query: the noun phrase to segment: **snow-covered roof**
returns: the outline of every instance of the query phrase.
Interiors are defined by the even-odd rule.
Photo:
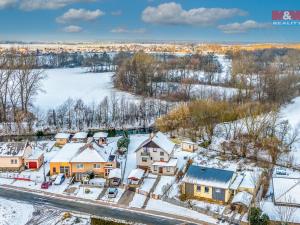
[[[219,188],[226,189],[228,189],[233,180],[236,174],[232,171],[220,169],[211,168],[193,165],[191,165],[187,171],[187,172],[183,179],[183,182],[190,183],[192,183],[202,185]]]
[[[28,142],[7,142],[5,143],[0,143],[0,156],[5,157],[20,157],[24,156],[25,150],[27,143]]]
[[[55,139],[69,139],[70,138],[70,134],[68,133],[58,133],[55,135]]]
[[[112,152],[112,148],[108,147],[110,146],[106,146],[104,147],[100,146],[94,142],[86,145],[85,146],[85,147],[81,149],[81,151],[72,158],[71,162],[80,163],[78,162],[85,163],[93,163],[108,162],[109,160],[109,156],[110,156]]]
[[[141,144],[137,150],[139,149],[150,142],[151,141],[152,141],[158,146],[169,154],[171,154],[173,151],[175,147],[175,143],[172,142],[166,135],[161,132],[157,132],[153,137],[151,137]]]
[[[135,169],[131,171],[128,177],[128,179],[138,179],[138,180],[142,179],[145,172],[144,170],[140,169]]]
[[[121,179],[121,169],[119,168],[114,168],[116,169],[112,169],[109,174],[108,179],[114,178],[118,178]]]
[[[242,181],[240,185],[240,188],[255,189],[256,186],[258,181],[259,175],[260,174],[254,174],[257,172],[249,171],[245,171],[244,174],[244,176]]]
[[[238,192],[233,198],[232,203],[238,204],[242,204],[247,207],[249,207],[251,203],[253,196],[253,195],[245,191],[241,191],[243,192]]]
[[[300,178],[277,177],[273,177],[273,185],[274,199],[275,203],[279,203],[289,205],[300,205],[300,194],[299,196],[300,190]]]
[[[108,133],[104,132],[98,132],[94,134],[93,137],[96,141],[97,140],[101,138],[104,138],[108,137]]]
[[[77,132],[79,133],[74,133],[76,134],[72,137],[75,139],[83,139],[87,138],[88,133],[86,132]]]
[[[83,143],[67,143],[67,144],[63,146],[63,147],[55,156],[50,162],[70,162],[73,157],[83,148],[85,144]]]
[[[35,148],[31,151],[33,152],[25,159],[30,160],[36,160],[43,156],[44,154],[44,152],[39,149]]]
[[[233,182],[230,186],[230,189],[233,190],[237,190],[240,186],[241,182],[243,181],[244,175],[242,174],[238,174]]]
[[[173,167],[177,166],[178,159],[177,158],[173,158],[171,159],[167,162],[155,162],[151,165],[156,166],[169,167]]]

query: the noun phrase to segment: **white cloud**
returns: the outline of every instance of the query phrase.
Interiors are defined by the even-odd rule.
[[[65,32],[70,33],[78,33],[82,31],[83,30],[82,27],[73,25],[71,25],[66,27],[62,30]]]
[[[164,24],[177,25],[181,24],[194,25],[199,25],[203,26],[206,25],[210,25],[214,23],[219,20],[236,16],[242,16],[247,15],[245,11],[235,8],[196,8],[188,10],[184,10],[181,5],[174,2],[166,3],[160,5],[156,7],[147,7],[142,13],[142,19],[144,22],[158,24]]]
[[[111,30],[112,33],[139,33],[141,34],[146,32],[146,29],[142,28],[137,29],[133,29],[131,30],[126,28],[120,27],[116,28]]]
[[[6,8],[12,6],[16,4],[18,0],[0,0],[0,9]]]
[[[74,3],[81,2],[90,2],[95,0],[19,0],[20,2],[20,6],[19,4],[20,9],[28,11],[40,9],[56,9],[61,8]]]
[[[76,21],[91,21],[96,19],[99,17],[104,15],[104,12],[103,12],[99,9],[92,11],[93,10],[79,9],[72,9],[74,8],[70,9],[60,17],[56,18],[56,21],[59,23],[66,23]]]
[[[231,34],[234,33],[243,33],[251,29],[258,29],[267,28],[271,27],[271,24],[267,23],[259,23],[253,20],[248,20],[242,23],[237,23],[239,22],[222,25],[219,25],[218,28],[222,30],[225,33]]]

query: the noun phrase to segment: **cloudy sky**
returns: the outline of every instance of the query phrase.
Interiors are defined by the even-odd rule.
[[[176,0],[172,1],[158,0],[0,0],[0,40],[37,41],[88,41],[111,40],[171,40],[215,42],[295,42],[300,41],[300,26],[273,26],[271,18],[272,10],[300,10],[300,0]]]

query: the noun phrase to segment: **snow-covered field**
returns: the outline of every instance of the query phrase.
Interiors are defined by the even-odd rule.
[[[291,101],[293,102],[289,104],[281,109],[280,114],[283,120],[288,120],[289,123],[292,129],[292,131],[295,131],[300,132],[300,97],[297,97]],[[294,162],[296,165],[300,165],[300,143],[299,138],[298,136],[298,140],[294,145],[292,149],[292,154],[294,158]]]
[[[1,198],[0,199],[0,225],[24,225],[31,219],[34,209],[32,205],[27,204],[19,202],[8,200]]]
[[[65,102],[68,98],[77,99],[82,99],[86,103],[91,103],[93,102],[98,103],[102,101],[105,97],[110,97],[114,92],[118,96],[126,96],[126,98],[135,98],[128,93],[119,91],[113,88],[112,78],[113,74],[112,72],[102,73],[88,73],[86,68],[67,68],[65,69],[48,69],[44,71],[47,77],[42,84],[42,88],[44,92],[38,94],[35,100],[35,105],[40,108],[45,110],[51,107],[55,107],[60,105]]]

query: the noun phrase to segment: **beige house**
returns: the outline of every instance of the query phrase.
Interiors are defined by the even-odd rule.
[[[176,174],[177,166],[177,159],[173,157],[175,148],[175,145],[167,136],[160,132],[159,132],[154,135],[152,135],[144,142],[137,148],[136,153],[137,167],[147,170],[155,174],[172,175]]]
[[[9,142],[7,143],[0,143],[0,171],[19,171],[24,169],[24,160],[30,156],[32,152],[32,148],[30,144],[27,142]]]
[[[183,151],[194,152],[198,150],[198,145],[196,143],[189,141],[182,141],[181,146],[181,147]]]
[[[58,146],[62,147],[63,146],[69,142],[70,138],[70,134],[68,133],[57,133],[55,136],[55,141],[56,141],[55,145]]]

